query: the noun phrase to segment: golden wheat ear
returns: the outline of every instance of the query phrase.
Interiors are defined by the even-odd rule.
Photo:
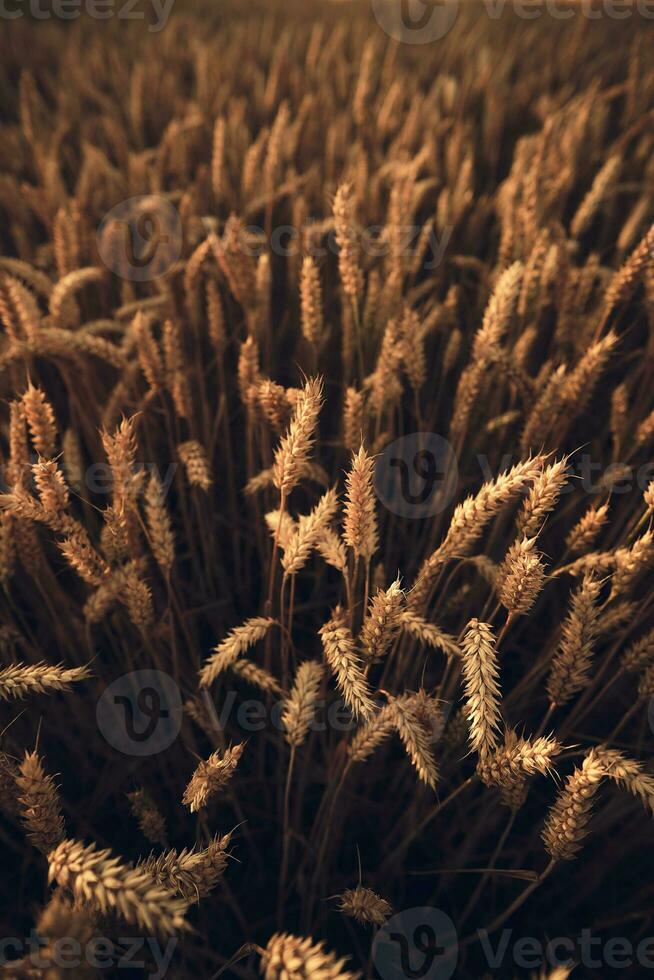
[[[346,960],[326,950],[323,942],[317,943],[311,938],[298,937],[287,933],[275,933],[269,940],[265,948],[261,952],[261,972],[266,980],[281,980],[286,977],[311,978],[318,980],[359,980],[360,973],[345,970]]]
[[[36,752],[26,753],[16,777],[23,822],[29,838],[42,853],[47,854],[65,838],[65,827],[58,790],[52,777],[46,774]]]
[[[48,855],[49,870],[48,879],[70,892],[78,902],[96,909],[103,914],[116,913],[125,921],[146,930],[150,930],[163,937],[177,934],[190,928],[185,919],[187,903],[156,883],[146,871],[122,862],[107,850],[99,850],[95,844],[85,845],[78,841],[67,839],[60,842]]]
[[[216,751],[206,760],[201,761],[194,772],[183,794],[182,801],[193,813],[206,806],[211,797],[225,788],[232,776],[238,764],[245,747],[245,743],[241,743],[227,749],[224,753]]]
[[[371,889],[359,885],[354,888],[345,890],[339,897],[339,911],[355,919],[361,924],[381,926],[385,923],[392,913],[392,907],[388,902]]]

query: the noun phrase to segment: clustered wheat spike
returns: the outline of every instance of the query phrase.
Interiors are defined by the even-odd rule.
[[[198,441],[190,440],[177,446],[177,453],[185,468],[190,485],[201,487],[205,492],[210,490],[212,482],[211,470],[204,449]]]
[[[535,538],[523,538],[513,544],[507,553],[499,573],[500,584],[499,599],[511,616],[527,614],[534,604],[542,589],[545,581],[545,570],[540,556],[535,546],[536,542]]]
[[[368,560],[378,548],[378,534],[376,514],[376,500],[373,486],[374,460],[361,445],[357,453],[353,455],[350,469],[346,481],[346,496],[343,537],[346,544],[351,548],[354,555]]]
[[[588,827],[596,794],[606,775],[606,768],[594,750],[590,750],[579,767],[569,776],[555,803],[549,812],[543,829],[542,835],[547,851],[554,860],[571,860],[576,857],[588,832]]]
[[[354,206],[352,187],[348,184],[342,184],[337,190],[334,201],[334,219],[337,243],[339,248],[339,268],[344,291],[355,303],[363,291],[363,278],[359,263],[359,245],[355,223]]]
[[[128,798],[132,812],[136,819],[143,834],[150,842],[165,845],[167,839],[166,824],[163,816],[150,796],[141,788],[128,794]]]
[[[385,590],[380,588],[370,601],[361,631],[361,640],[366,660],[373,661],[383,658],[390,648],[401,626],[401,613],[404,600],[404,593],[398,578]]]
[[[355,919],[362,924],[383,925],[393,912],[389,903],[370,888],[359,885],[354,888],[346,889],[339,897],[339,911]]]
[[[20,766],[16,781],[23,820],[29,837],[38,849],[47,854],[65,837],[65,826],[58,791],[52,776],[46,774],[36,752],[26,753]]]
[[[344,699],[357,718],[367,719],[375,712],[374,704],[352,633],[347,625],[344,613],[341,609],[336,609],[330,620],[321,628],[320,632],[325,658],[329,667],[334,674],[340,691]]]
[[[438,779],[438,770],[430,743],[430,734],[422,722],[416,709],[416,700],[395,699],[393,703],[393,714],[396,729],[411,761],[420,779],[431,789],[435,789]]]
[[[335,489],[330,489],[318,502],[310,514],[301,516],[298,521],[296,529],[286,542],[282,559],[282,566],[287,575],[294,575],[304,566],[311,552],[318,544],[327,530],[330,521],[335,513],[337,505],[337,498]]]
[[[542,461],[540,456],[517,464],[508,471],[504,472],[494,481],[484,484],[477,495],[469,497],[456,507],[445,539],[432,555],[426,559],[421,567],[409,597],[410,605],[418,610],[426,600],[433,585],[436,575],[442,564],[451,558],[466,555],[481,536],[484,527],[501,508],[539,475]]]
[[[205,848],[195,849],[184,848],[180,853],[173,849],[165,851],[158,855],[152,855],[138,865],[141,869],[151,875],[158,885],[170,892],[176,893],[189,903],[196,901],[210,894],[220,880],[227,865],[228,857],[228,849],[231,839],[231,833],[221,836],[216,834]]]
[[[7,700],[24,697],[29,694],[37,694],[55,691],[65,691],[70,690],[72,684],[85,680],[92,675],[87,667],[66,668],[62,665],[51,666],[44,663],[30,665],[17,663],[0,669],[0,698]]]
[[[322,393],[323,387],[321,379],[309,379],[296,402],[294,413],[287,431],[276,450],[273,471],[273,482],[283,495],[287,495],[298,483],[303,467],[307,462],[314,443],[319,412],[322,404]]]
[[[226,787],[238,764],[245,747],[245,742],[226,749],[224,753],[218,751],[214,752],[209,758],[200,762],[187,785],[181,801],[194,813],[206,806],[210,798]]]
[[[469,722],[469,733],[470,743],[482,761],[497,747],[498,739],[497,734],[501,721],[499,677],[494,635],[491,626],[474,619],[469,622],[463,637],[462,652],[463,657],[462,664],[466,705],[465,711]]]
[[[171,522],[165,505],[163,489],[160,481],[154,472],[150,477],[147,487],[145,509],[149,536],[153,555],[158,564],[165,573],[169,573],[174,560],[175,548],[174,535]]]
[[[187,903],[156,883],[145,870],[121,862],[119,858],[111,856],[110,849],[100,850],[93,844],[85,845],[79,841],[67,839],[62,841],[48,854],[49,870],[48,879],[71,891],[76,900],[88,904],[104,914],[114,912],[127,922],[162,936],[173,935],[188,928],[185,918]]]
[[[219,675],[234,664],[239,657],[263,638],[274,624],[275,620],[269,617],[254,617],[240,626],[233,629],[225,639],[221,641],[209,658],[205,662],[200,673],[200,686],[209,687]]]
[[[338,957],[324,948],[324,943],[316,943],[310,938],[302,938],[286,933],[275,933],[269,940],[261,957],[261,972],[266,980],[356,980],[360,974],[345,970],[346,960]]]
[[[561,641],[552,661],[547,682],[547,689],[551,702],[558,705],[564,704],[586,685],[591,666],[594,643],[598,630],[598,600],[601,589],[601,581],[595,578],[591,573],[587,573],[571,598],[570,609],[562,628]]]
[[[308,735],[310,727],[314,719],[318,694],[323,681],[324,673],[321,665],[312,661],[306,661],[298,667],[291,692],[285,701],[281,716],[281,720],[284,727],[286,740],[293,748],[302,744]]]

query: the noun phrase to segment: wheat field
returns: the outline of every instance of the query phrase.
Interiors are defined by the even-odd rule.
[[[645,976],[654,963],[652,862],[654,674],[654,163],[654,35],[643,19],[521,17],[466,4],[445,36],[430,43],[403,43],[386,33],[378,4],[179,4],[160,30],[145,21],[11,19],[2,33],[0,175],[0,629],[2,922],[0,975],[10,977],[256,977],[284,980]],[[542,955],[527,961],[515,942],[539,943]],[[631,961],[615,962],[616,942],[632,948]],[[597,936],[594,961],[578,936]],[[431,946],[417,939],[432,921]]]

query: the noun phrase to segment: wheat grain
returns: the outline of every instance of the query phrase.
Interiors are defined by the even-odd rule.
[[[295,748],[302,744],[306,738],[315,714],[317,697],[323,680],[323,669],[321,665],[313,661],[306,661],[298,667],[292,689],[284,704],[281,718],[288,744]]]

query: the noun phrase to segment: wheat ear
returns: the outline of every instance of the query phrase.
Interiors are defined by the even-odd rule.
[[[245,747],[245,743],[240,743],[229,748],[222,754],[218,751],[214,752],[208,759],[200,762],[193,774],[183,794],[182,801],[189,808],[191,813],[196,812],[206,805],[210,797],[214,795],[227,785],[235,770]]]
[[[0,669],[0,698],[7,700],[24,697],[28,694],[38,694],[53,691],[68,691],[72,683],[81,682],[92,675],[87,667],[66,668],[61,665],[51,666],[44,663],[29,665],[19,663]]]
[[[269,617],[254,617],[240,626],[233,629],[228,635],[214,650],[212,654],[205,662],[200,672],[200,687],[209,687],[217,677],[231,666],[246,651],[256,643],[263,639],[276,620]]]
[[[588,832],[588,827],[595,795],[606,774],[606,767],[598,758],[594,751],[590,750],[583,762],[568,778],[564,787],[548,814],[542,833],[542,837],[546,848],[553,860],[571,860],[576,857]]]
[[[326,950],[323,942],[317,943],[312,938],[302,938],[286,933],[275,933],[269,940],[265,948],[261,953],[261,972],[267,980],[358,980],[360,974],[345,970],[346,960]]]
[[[165,846],[167,841],[166,824],[163,816],[150,796],[142,788],[127,794],[132,813],[137,820],[142,833],[151,843],[157,843]]]
[[[77,840],[63,840],[48,856],[49,866],[48,880],[70,890],[77,901],[88,904],[104,914],[116,912],[127,922],[162,936],[173,935],[188,928],[184,915],[188,904],[157,884],[147,872],[122,862],[108,850],[98,850],[95,844],[85,845]]]
[[[427,599],[439,570],[446,561],[453,557],[465,556],[479,539],[485,526],[497,514],[499,510],[540,474],[543,457],[535,457],[518,463],[510,470],[503,473],[494,481],[485,483],[477,494],[468,498],[456,507],[445,539],[432,555],[423,562],[409,596],[409,605],[418,611]]]
[[[323,666],[313,661],[305,661],[297,669],[293,686],[289,696],[284,703],[281,719],[284,726],[286,740],[291,747],[295,748],[302,744],[308,735],[309,729],[314,717],[318,695],[323,679]]]
[[[179,852],[173,848],[158,855],[152,855],[137,865],[154,878],[162,888],[180,895],[186,902],[190,903],[210,894],[222,876],[228,861],[228,849],[231,839],[231,833],[223,836],[215,835],[206,847],[199,850],[186,848]]]
[[[369,924],[380,926],[384,924],[392,913],[392,908],[389,903],[370,888],[359,885],[354,888],[345,890],[339,897],[339,911],[365,925]]]
[[[275,453],[273,468],[273,482],[284,497],[297,485],[302,474],[302,467],[307,461],[314,444],[318,419],[323,397],[323,384],[320,378],[308,379],[298,398],[290,424]]]
[[[65,837],[65,827],[58,790],[52,777],[46,774],[36,752],[26,753],[16,777],[16,782],[20,795],[21,816],[29,838],[42,853],[47,854]]]
[[[352,456],[351,466],[346,478],[346,498],[344,510],[344,520],[343,535],[345,543],[351,548],[354,555],[368,560],[378,548],[378,533],[373,482],[374,468],[374,460],[361,445],[357,453]]]
[[[482,761],[498,746],[498,731],[501,723],[499,675],[493,630],[489,625],[474,619],[469,622],[465,631],[462,644],[463,656],[462,666],[466,701],[465,711],[470,725],[469,737],[471,746],[478,754]]]
[[[336,609],[332,617],[319,631],[326,661],[336,678],[338,687],[346,703],[352,710],[356,718],[362,718],[366,720],[371,717],[375,710],[367,680],[363,671],[360,658],[357,652],[354,639],[341,609]]]
[[[572,597],[570,609],[562,627],[561,641],[552,662],[546,688],[551,701],[555,705],[565,704],[588,683],[595,640],[598,632],[598,600],[601,589],[601,581],[595,578],[591,573],[587,573]]]

